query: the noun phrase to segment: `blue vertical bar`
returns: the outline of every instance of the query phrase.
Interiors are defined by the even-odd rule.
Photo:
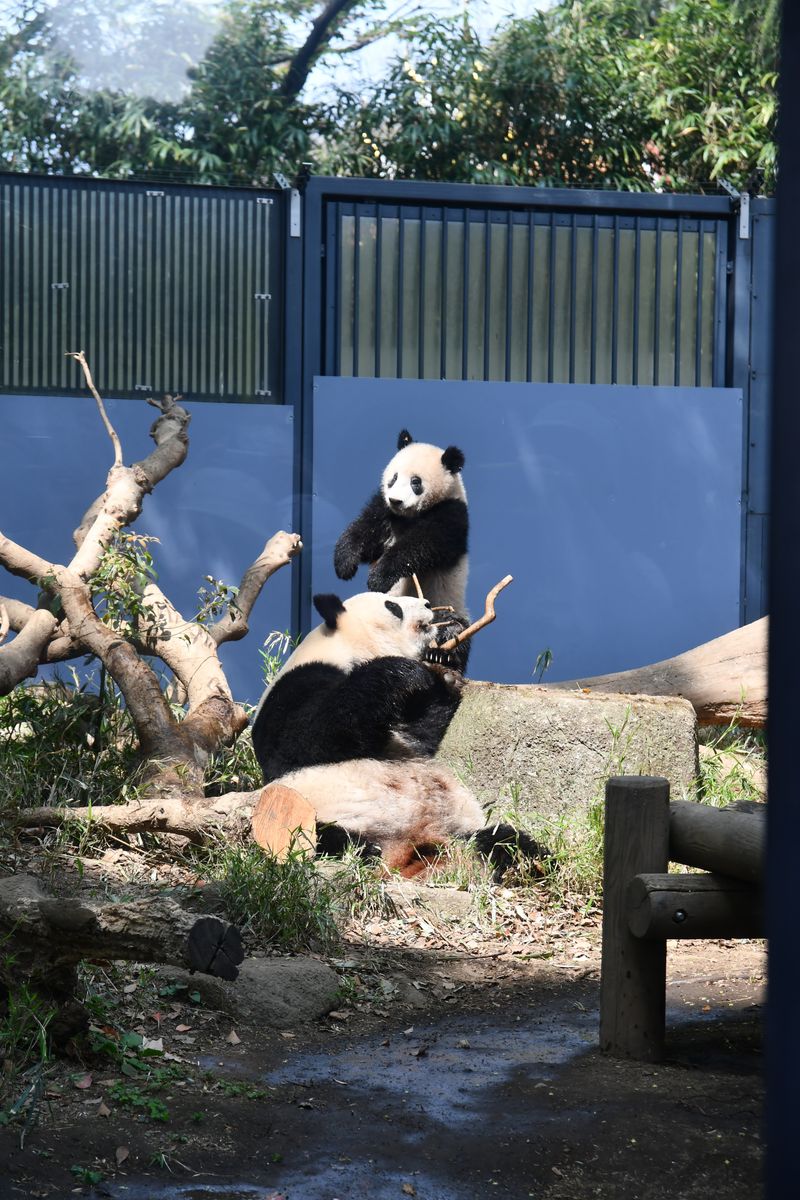
[[[382,267],[382,211],[380,203],[376,207],[376,248],[375,271],[375,310],[374,333],[375,342],[374,353],[374,374],[377,379],[381,374],[381,289]]]
[[[653,360],[653,384],[658,386],[659,380],[660,336],[661,304],[661,268],[662,246],[661,236],[662,230],[660,218],[656,217],[655,265],[655,284]]]
[[[676,248],[676,276],[675,309],[674,358],[674,383],[676,387],[680,386],[681,350],[682,294],[683,224],[683,219],[680,215],[677,219]]]
[[[619,365],[618,354],[618,347],[616,343],[619,339],[619,216],[614,214],[614,265],[612,307],[612,383],[618,383],[618,369]]]
[[[528,277],[526,323],[526,381],[530,382],[532,378],[533,358],[533,314],[535,267],[535,214],[532,210],[528,212]]]
[[[593,214],[592,221],[592,257],[591,280],[591,322],[590,345],[590,383],[596,383],[597,333],[597,299],[599,235],[597,214]]]
[[[696,284],[697,290],[696,301],[695,357],[695,386],[700,387],[702,382],[703,322],[703,300],[702,296],[704,279],[704,241],[703,222],[698,218],[697,247],[697,261]]]
[[[425,378],[425,325],[426,255],[426,216],[424,207],[420,205],[419,271],[418,318],[418,375],[420,379]]]
[[[727,296],[728,272],[728,232],[726,223],[722,221],[715,221],[715,269],[712,384],[717,387],[725,386],[726,366],[726,347],[728,316]]]
[[[491,311],[491,212],[487,209],[484,219],[484,319],[483,342],[483,376],[486,381],[490,378],[490,333]]]
[[[295,493],[294,497],[295,529],[301,536],[306,549],[294,561],[292,584],[293,634],[306,633],[311,624],[312,560],[309,550],[312,542],[314,376],[322,370],[324,298],[322,261],[324,192],[322,180],[311,178],[302,195],[302,238],[286,238],[287,254],[285,277],[291,308],[286,323],[288,333],[286,355],[290,375],[287,379],[287,399],[294,397],[295,451]],[[286,223],[290,219],[286,203]],[[290,362],[290,355],[296,356],[296,362]]]
[[[354,282],[353,333],[353,375],[358,377],[360,365],[359,361],[360,325],[360,241],[361,237],[360,222],[360,208],[357,203],[354,208],[354,259],[353,274]]]
[[[441,212],[441,284],[440,307],[440,378],[445,380],[447,373],[447,325],[446,321],[447,305],[448,238],[448,210],[443,206]]]
[[[343,317],[341,264],[342,252],[343,206],[337,201],[330,201],[326,206],[324,240],[324,260],[321,270],[324,280],[325,310],[324,374],[341,375],[341,366],[342,321]]]
[[[640,224],[639,218],[635,216],[634,221],[635,240],[634,255],[634,284],[633,307],[632,346],[632,373],[631,378],[633,386],[638,384],[639,332],[640,280],[641,267]]]
[[[463,262],[462,291],[462,379],[466,380],[468,376],[469,364],[468,358],[469,282],[469,269],[470,211],[464,208],[464,217]]]
[[[548,330],[548,372],[547,376],[548,382],[553,382],[554,374],[555,307],[556,273],[556,213],[552,211],[550,217],[549,279]]]
[[[572,212],[571,219],[570,244],[570,320],[569,343],[569,382],[574,383],[575,379],[576,318],[577,308],[577,245],[576,214]]]
[[[396,372],[397,378],[403,378],[403,349],[404,327],[404,269],[405,247],[405,211],[402,206],[398,206],[398,270],[397,303],[398,310],[397,325],[397,355]]]
[[[797,1168],[797,1114],[800,1109],[800,1022],[796,1019],[800,980],[796,908],[797,847],[800,843],[800,807],[797,803],[797,681],[800,676],[800,626],[797,619],[797,598],[800,593],[800,473],[797,469],[797,448],[800,443],[800,407],[797,403],[796,325],[800,302],[800,243],[795,226],[800,205],[800,149],[796,132],[800,123],[800,74],[792,66],[781,72],[779,86],[778,150],[780,165],[777,199],[773,341],[773,383],[771,424],[771,510],[769,680],[769,802],[767,806],[766,919],[769,948],[769,977],[766,1034],[766,1200],[781,1200],[790,1195]],[[787,65],[800,62],[800,5],[786,2],[782,7],[781,61]]]
[[[504,366],[504,375],[505,381],[509,381],[511,376],[511,360],[512,326],[513,315],[512,306],[513,274],[513,211],[509,210],[507,216],[506,281],[505,361]]]

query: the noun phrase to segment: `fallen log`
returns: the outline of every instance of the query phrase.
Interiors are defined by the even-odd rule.
[[[768,617],[758,620],[667,660],[639,668],[608,675],[546,684],[546,688],[590,690],[603,693],[684,697],[695,708],[699,725],[735,723],[744,727],[762,728],[767,721],[767,667]]]
[[[181,799],[177,797],[158,797],[117,805],[58,808],[53,806],[19,809],[15,819],[19,828],[41,828],[58,827],[69,821],[84,821],[99,829],[111,832],[160,832],[184,836],[198,844],[221,835],[232,840],[246,840],[249,836],[253,810],[260,797],[260,791],[250,792],[233,792],[212,798]]]
[[[163,963],[227,979],[235,979],[243,954],[238,930],[217,918],[186,911],[174,899],[158,895],[126,903],[102,902],[79,897],[54,897],[46,892],[37,878],[21,873],[0,880],[0,939],[13,958],[12,983],[26,976],[36,981],[37,987],[63,1001],[70,994],[74,979],[74,968],[77,962],[118,960],[151,963]]]

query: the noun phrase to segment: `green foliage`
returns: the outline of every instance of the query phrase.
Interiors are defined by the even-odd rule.
[[[337,943],[338,933],[334,913],[334,899],[331,887],[315,869],[313,860],[296,844],[281,861],[252,842],[243,846],[221,845],[210,852],[200,867],[209,877],[220,881],[223,901],[230,920],[263,943],[291,951],[303,949],[328,949]]]
[[[163,175],[200,183],[272,184],[276,168],[291,176],[310,156],[327,173],[481,182],[695,191],[723,177],[741,186],[756,168],[764,170],[768,188],[774,181],[778,0],[561,0],[527,17],[511,17],[483,42],[465,14],[448,20],[419,11],[401,21],[371,19],[381,0],[348,4],[314,55],[332,67],[345,51],[393,29],[402,43],[379,83],[362,87],[334,80],[331,99],[305,96],[305,71],[291,72],[290,64],[321,6],[317,0],[221,0],[216,10],[196,0],[177,8],[166,0],[29,0],[0,37],[0,160],[11,170],[122,176]]]
[[[144,603],[143,594],[149,582],[157,580],[157,576],[149,546],[160,539],[122,529],[116,535],[102,556],[100,563],[90,582],[96,608],[103,621],[113,629],[127,636],[135,634],[141,621],[152,621],[154,617],[153,609]]]
[[[77,1182],[87,1186],[95,1186],[103,1181],[104,1177],[102,1171],[77,1164],[70,1166],[70,1172],[74,1175]]]
[[[265,687],[271,683],[289,656],[299,643],[299,636],[293,639],[287,631],[281,632],[274,629],[268,636],[259,652],[262,660],[262,671]]]
[[[678,190],[698,189],[722,177],[742,186],[757,166],[772,184],[775,170],[776,36],[768,18],[774,0],[732,4],[725,0],[562,0],[546,10],[508,21],[483,45],[466,19],[409,23],[400,55],[390,65],[384,81],[363,97],[342,96],[337,107],[342,136],[330,150],[339,169],[374,175],[482,182]]]
[[[169,1110],[159,1098],[150,1094],[138,1087],[119,1080],[112,1084],[109,1093],[111,1100],[117,1104],[136,1109],[151,1120],[166,1123],[169,1119]]]
[[[18,1074],[35,1065],[45,1065],[50,1059],[47,1030],[55,1011],[54,1007],[47,1004],[26,982],[9,988],[4,1012],[0,1019],[0,1059],[11,1065],[3,1074]],[[3,961],[3,972],[5,976],[13,966],[13,957],[5,955]],[[6,1089],[0,1084],[0,1095]]]
[[[136,772],[135,738],[129,717],[112,682],[102,674],[97,692],[91,679],[81,686],[60,681],[21,686],[0,700],[0,809],[10,806],[67,805],[97,805],[129,798],[135,786]]]
[[[234,603],[239,590],[236,586],[226,584],[210,575],[204,575],[204,582],[198,590],[199,607],[194,619],[200,624],[204,624],[220,616],[230,605]]]
[[[30,0],[0,41],[0,158],[10,170],[107,175],[164,174],[195,182],[271,185],[276,168],[292,174],[307,156],[321,117],[319,107],[301,100],[295,89],[305,81],[287,79],[288,68],[320,7],[314,0],[221,0],[217,7],[193,0],[178,7],[166,0]],[[369,10],[371,3],[351,4],[329,30],[316,54],[327,52],[342,28],[348,29],[349,9]]]

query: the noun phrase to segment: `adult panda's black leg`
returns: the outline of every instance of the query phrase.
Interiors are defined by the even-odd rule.
[[[499,882],[506,870],[523,859],[540,864],[549,857],[549,852],[530,836],[508,824],[500,823],[476,831],[472,839],[476,848],[492,865],[494,881]]]
[[[351,833],[339,825],[329,823],[327,824],[318,824],[316,849],[318,854],[334,857],[341,857],[349,849],[354,849],[361,858],[378,858],[382,855],[380,847],[355,833]]]

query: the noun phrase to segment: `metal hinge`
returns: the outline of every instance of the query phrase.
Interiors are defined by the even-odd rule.
[[[721,185],[731,198],[734,211],[738,212],[738,239],[746,240],[750,238],[750,204],[751,198],[750,193],[746,191],[740,192],[725,180],[720,180]]]
[[[55,282],[50,284],[51,290],[64,290],[69,288],[70,286],[69,282]]]
[[[146,196],[154,198],[162,198],[165,196],[165,192],[162,190],[146,190]]]
[[[273,198],[265,197],[257,197],[256,200],[257,205],[263,205],[270,206],[274,203]]]
[[[266,292],[254,292],[254,298],[258,301],[271,301],[271,294]]]
[[[133,385],[133,390],[138,391],[152,391],[152,385],[148,384],[141,383],[137,383]]]
[[[271,397],[272,393],[270,389],[255,389],[255,396],[260,396]]]

